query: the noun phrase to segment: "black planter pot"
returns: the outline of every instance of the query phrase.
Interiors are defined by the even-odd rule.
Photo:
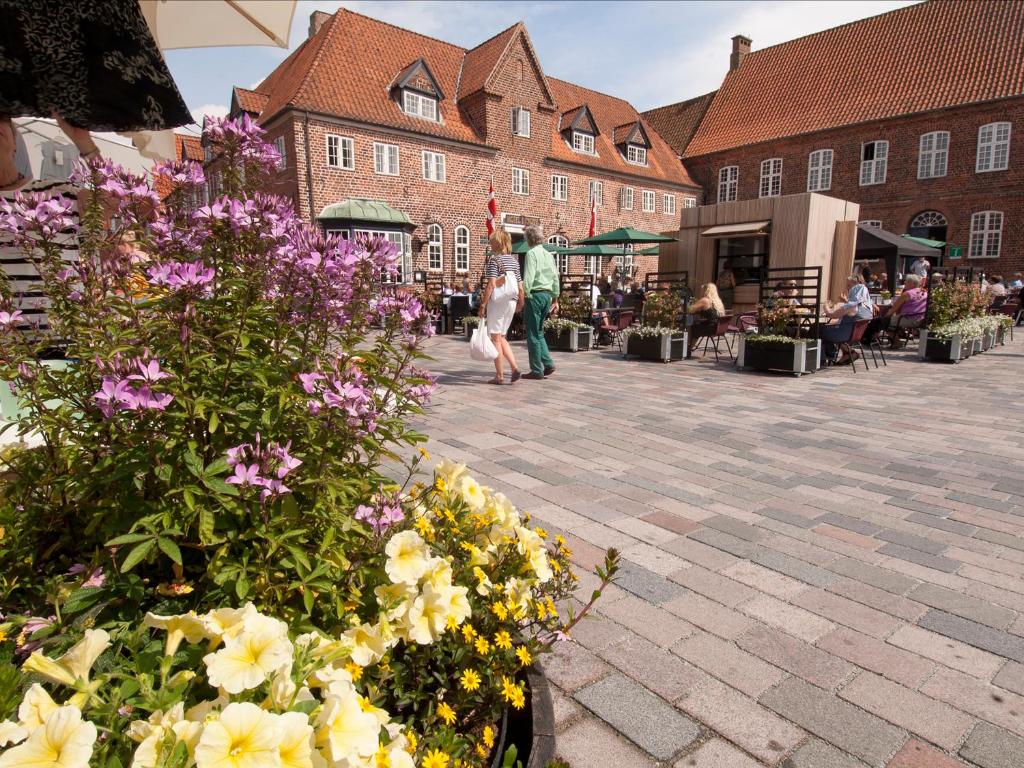
[[[805,373],[811,373],[820,369],[820,341],[813,339],[805,340],[794,343],[777,342],[757,343],[748,343],[746,336],[740,336],[737,351],[737,366],[741,368],[749,368],[762,371],[776,371],[790,373],[798,377]]]
[[[526,768],[543,768],[554,758],[555,746],[555,726],[552,697],[546,679],[536,667],[530,667],[525,674],[528,694],[526,705],[522,710],[507,709],[502,719],[490,768],[501,768],[505,753],[511,745],[515,745],[518,754],[517,759]]]
[[[471,339],[473,331],[480,326],[476,326],[465,324],[465,332],[464,336],[467,341]]]
[[[586,327],[582,328],[563,329],[560,333],[550,330],[544,332],[546,342],[550,351],[561,351],[576,352],[589,350],[592,345],[593,328]]]
[[[956,363],[973,355],[974,344],[973,340],[962,338],[959,334],[947,339],[940,339],[929,337],[927,329],[922,329],[920,333],[919,352],[919,359],[926,360]]]
[[[659,336],[641,336],[635,333],[628,336],[624,353],[624,357],[634,356],[646,360],[652,360],[666,362],[682,360],[687,356],[688,346],[688,332],[676,332],[674,333],[664,333]]]

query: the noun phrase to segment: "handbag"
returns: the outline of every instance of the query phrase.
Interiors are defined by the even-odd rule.
[[[471,358],[478,361],[487,362],[492,361],[498,356],[498,352],[484,326],[477,326],[471,335],[470,346]]]

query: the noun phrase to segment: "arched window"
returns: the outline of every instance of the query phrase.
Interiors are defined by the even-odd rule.
[[[469,272],[470,247],[469,228],[460,225],[455,228],[454,233],[454,260],[456,272]]]
[[[432,224],[427,227],[428,245],[428,269],[432,271],[441,271],[443,267],[442,230],[441,226],[437,224]]]
[[[934,210],[919,212],[911,221],[907,232],[911,235],[937,241],[945,242],[947,235],[947,218],[941,213]]]
[[[569,270],[569,264],[570,260],[568,254],[555,254],[556,260],[560,274],[568,274]],[[548,239],[548,243],[561,248],[568,248],[568,240],[564,236],[558,235],[554,235]]]

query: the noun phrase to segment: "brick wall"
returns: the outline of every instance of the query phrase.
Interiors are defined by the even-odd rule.
[[[829,148],[834,151],[832,185],[827,194],[861,204],[860,220],[880,220],[884,229],[899,234],[906,233],[914,216],[929,209],[941,212],[948,221],[947,242],[964,247],[964,259],[946,263],[979,267],[990,274],[1000,272],[1005,275],[1024,270],[1024,99],[1014,99],[988,104],[954,108],[834,129],[687,159],[684,163],[694,180],[706,187],[708,203],[717,201],[719,168],[730,165],[739,165],[738,200],[758,197],[761,160],[779,157],[783,159],[782,195],[807,191],[808,157],[812,151]],[[975,173],[978,127],[994,121],[1012,121],[1009,170],[983,173]],[[988,210],[1004,212],[1000,259],[968,259],[971,213]],[[939,130],[950,132],[948,168],[945,178],[917,179],[920,135]],[[889,140],[889,152],[886,182],[879,185],[859,186],[861,144],[875,140]]]

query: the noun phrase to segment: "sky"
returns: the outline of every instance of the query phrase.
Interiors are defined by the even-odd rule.
[[[728,69],[732,35],[742,34],[752,39],[754,50],[911,4],[914,0],[660,0],[539,0],[478,2],[410,0],[299,0],[292,26],[289,51],[298,46],[307,35],[309,14],[315,9],[333,11],[341,6],[431,36],[471,48],[518,21],[524,22],[546,74],[625,99],[641,111],[701,95],[717,88]],[[289,54],[284,49],[268,47],[241,47],[168,51],[168,64],[193,115],[226,115],[233,85],[252,88]]]

